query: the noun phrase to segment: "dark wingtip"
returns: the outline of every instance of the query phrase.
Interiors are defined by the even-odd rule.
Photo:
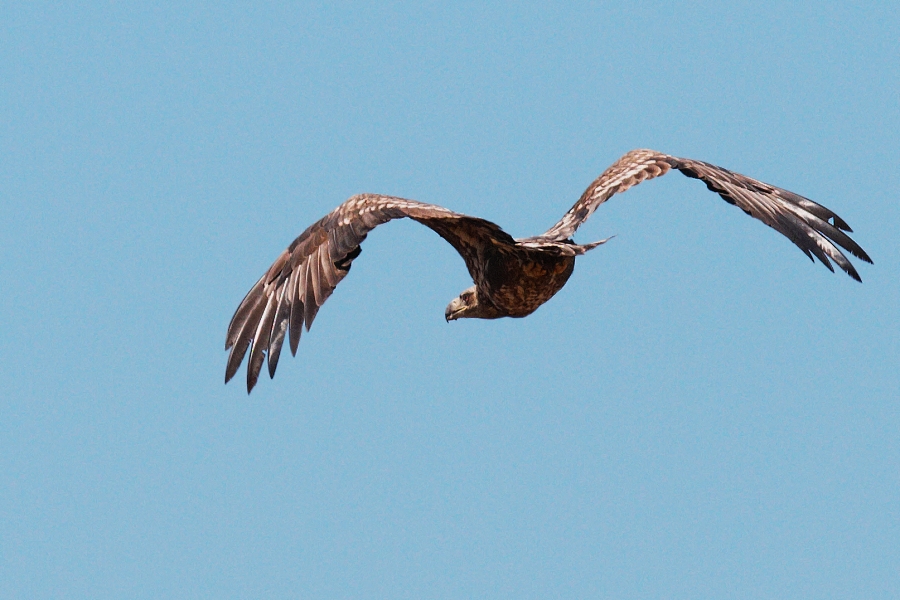
[[[843,261],[846,263],[840,265],[847,274],[852,278],[861,284],[862,282],[861,278],[856,270],[852,264],[848,261]]]
[[[316,302],[311,289],[307,293],[307,298],[305,303],[304,301],[304,322],[307,333],[309,332],[312,324],[317,314],[319,307]]]
[[[252,390],[255,386],[258,380],[259,372],[254,373],[252,369],[250,369],[248,364],[247,389],[248,396]]]
[[[280,355],[281,347],[281,342],[273,347],[272,343],[267,354],[268,372],[271,380],[273,379],[276,371]]]
[[[224,383],[227,384],[233,377],[235,373],[236,369],[232,369],[230,363],[230,359],[226,365],[226,369]]]
[[[251,351],[251,357],[248,361],[247,368],[247,390],[249,394],[258,382],[259,377],[265,357],[264,353],[261,353],[259,358],[254,357]]]
[[[250,354],[247,365],[247,388],[248,394],[250,393],[257,383],[262,366],[265,359],[265,354],[262,350],[258,351],[255,347],[251,347]],[[256,346],[257,341],[255,339],[252,346]]]
[[[270,379],[274,377],[281,351],[287,332],[289,324],[291,306],[282,298],[276,313],[276,317],[272,327],[267,355],[268,368]]]
[[[267,355],[267,368],[270,378],[273,379],[277,368],[278,360],[278,356],[272,356],[271,347]]]
[[[852,233],[853,231],[851,227],[842,219],[838,216],[833,214],[832,217],[833,225],[837,228],[842,230],[846,232]]]
[[[226,384],[232,379],[238,370],[242,362],[246,352],[246,347],[244,347],[243,352],[237,353],[237,346],[233,346],[231,349],[226,366],[225,381]]]
[[[292,356],[296,356],[302,333],[304,308],[301,300],[297,299],[292,307],[289,326],[289,345]]]

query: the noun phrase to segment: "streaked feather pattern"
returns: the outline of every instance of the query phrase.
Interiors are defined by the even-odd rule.
[[[788,191],[705,162],[675,157],[650,150],[634,150],[619,158],[594,181],[561,220],[542,235],[516,240],[490,221],[453,212],[439,206],[388,196],[366,194],[353,196],[300,234],[254,285],[237,308],[228,327],[225,348],[230,351],[226,366],[226,384],[236,373],[248,351],[247,392],[255,386],[264,361],[272,378],[275,373],[284,341],[287,337],[292,355],[296,353],[304,325],[308,332],[318,311],[359,256],[362,243],[372,229],[395,218],[411,218],[431,228],[459,251],[475,284],[447,308],[470,302],[465,317],[487,318],[527,316],[561,289],[572,272],[575,258],[607,240],[579,246],[570,239],[601,203],[637,184],[675,170],[700,181],[730,203],[784,235],[811,259],[816,258],[833,271],[831,260],[858,282],[858,272],[837,246],[866,262],[872,262],[863,249],[846,234],[852,229],[832,211],[808,199]]]
[[[836,246],[835,243],[863,261],[871,263],[871,259],[845,232],[852,232],[848,225],[830,210],[806,198],[785,190],[705,162],[676,157],[644,149],[629,152],[617,161],[589,186],[582,196],[559,222],[538,238],[558,241],[570,238],[578,227],[604,202],[617,193],[622,192],[643,181],[663,175],[673,168],[692,178],[698,179],[728,202],[741,208],[744,212],[768,225],[789,239],[811,258],[815,256],[833,272],[829,257],[854,279],[861,281],[857,271]]]
[[[292,354],[296,354],[303,327],[309,330],[318,311],[350,269],[352,262],[361,252],[360,245],[373,228],[395,218],[410,217],[434,229],[463,254],[468,265],[478,266],[477,257],[469,251],[487,241],[486,237],[495,236],[504,243],[513,244],[513,240],[495,225],[484,220],[455,213],[441,207],[393,197],[367,194],[352,197],[305,231],[281,254],[245,297],[232,318],[226,340],[226,350],[230,350],[226,371],[226,383],[234,376],[244,357],[249,352],[247,379],[248,392],[255,386],[264,361],[267,356],[269,376],[274,377],[285,336],[288,340]]]

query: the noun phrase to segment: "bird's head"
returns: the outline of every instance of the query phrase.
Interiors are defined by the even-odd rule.
[[[459,296],[449,303],[445,311],[445,317],[448,322],[463,318],[474,318],[491,319],[499,317],[498,311],[490,304],[480,304],[478,298],[477,290],[474,285],[460,293]]]

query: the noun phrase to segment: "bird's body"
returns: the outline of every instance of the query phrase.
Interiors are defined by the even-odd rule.
[[[361,252],[360,245],[371,229],[390,220],[407,217],[428,226],[448,242],[461,254],[475,285],[453,300],[445,310],[445,319],[527,317],[559,291],[572,274],[576,257],[606,242],[577,245],[571,236],[596,208],[613,195],[674,168],[705,183],[709,189],[786,236],[810,258],[814,256],[833,271],[829,258],[856,280],[861,280],[855,269],[835,244],[868,263],[871,259],[846,233],[852,229],[831,210],[796,194],[704,162],[675,157],[650,150],[635,150],[624,155],[595,180],[559,222],[539,236],[514,239],[493,222],[449,211],[442,207],[394,197],[369,194],[354,196],[304,231],[281,255],[244,298],[227,329],[226,348],[231,350],[226,369],[226,382],[232,378],[249,349],[247,375],[248,393],[252,388],[267,357],[270,376],[274,374],[285,337],[295,354],[304,323],[308,331],[318,310],[349,270],[352,262]]]
[[[492,303],[503,313],[499,316],[524,317],[532,313],[560,290],[568,280],[574,270],[575,256],[549,254],[549,252],[528,249],[514,253],[508,253],[498,252],[488,264],[486,276],[481,286]]]
[[[478,318],[524,317],[532,313],[560,290],[564,286],[574,269],[575,255],[556,253],[511,244],[507,247],[499,246],[488,248],[483,255],[482,268],[475,276],[478,303],[487,311]],[[460,318],[451,311],[445,314],[448,320]]]

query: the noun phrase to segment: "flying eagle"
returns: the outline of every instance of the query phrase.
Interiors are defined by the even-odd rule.
[[[864,250],[845,233],[853,230],[834,212],[797,194],[702,161],[680,158],[641,148],[627,153],[595,180],[559,222],[541,235],[516,240],[490,221],[453,212],[443,207],[395,197],[367,194],[353,196],[298,236],[250,290],[233,315],[228,328],[225,349],[230,350],[225,375],[226,383],[234,376],[249,349],[247,384],[248,394],[255,385],[264,361],[267,357],[269,375],[273,378],[285,338],[289,337],[291,352],[295,355],[304,323],[308,331],[319,309],[349,271],[369,231],[390,220],[407,217],[425,225],[449,242],[462,257],[474,282],[445,308],[446,321],[468,318],[526,317],[546,302],[564,286],[574,269],[575,258],[605,242],[577,244],[571,238],[598,206],[617,193],[674,169],[700,181],[727,201],[786,236],[812,260],[814,256],[833,272],[830,258],[853,279],[861,281],[857,271],[835,244],[867,263],[872,262]]]

